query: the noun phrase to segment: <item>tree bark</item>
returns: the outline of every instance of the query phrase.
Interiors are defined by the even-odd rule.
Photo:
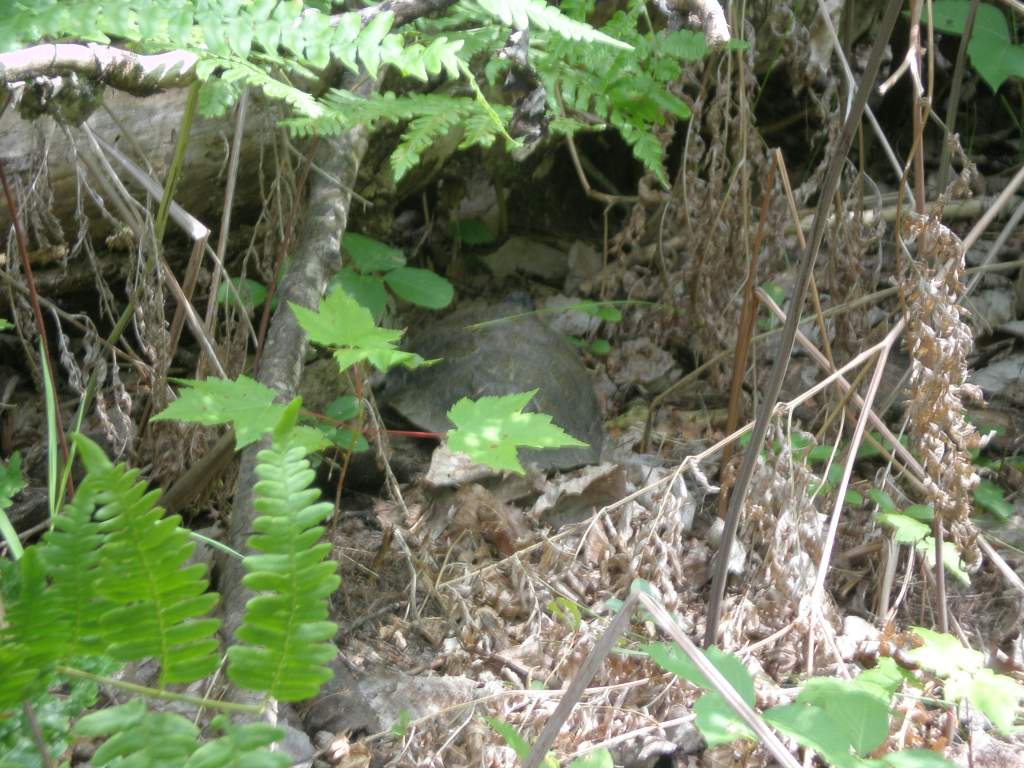
[[[11,107],[0,118],[0,160],[16,188],[18,203],[34,250],[71,245],[77,233],[76,210],[80,198],[92,238],[101,239],[115,232],[115,222],[103,215],[96,200],[81,185],[82,181],[102,196],[97,182],[86,174],[77,153],[94,154],[94,150],[81,128],[64,128],[47,115],[26,121]],[[188,91],[183,88],[141,98],[112,90],[104,99],[105,107],[95,111],[85,123],[97,136],[116,146],[143,168],[151,167],[154,178],[161,184],[173,157],[174,145]],[[186,210],[209,226],[219,221],[230,140],[233,128],[230,115],[219,118],[197,118],[193,125],[180,183],[174,199]],[[268,108],[250,110],[245,130],[235,204],[239,210],[258,205],[260,191],[258,175],[261,151],[273,128],[273,114]],[[146,195],[111,158],[110,162],[137,200],[145,203]],[[9,210],[4,205],[0,209],[0,228],[6,231],[11,223]],[[116,212],[104,203],[111,215]]]

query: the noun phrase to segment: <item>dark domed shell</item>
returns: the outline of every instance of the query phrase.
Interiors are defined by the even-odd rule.
[[[554,423],[589,446],[541,450],[521,449],[520,459],[547,469],[567,469],[599,461],[604,436],[601,414],[590,375],[572,344],[535,314],[524,314],[522,306],[507,303],[486,307],[460,310],[412,335],[405,347],[426,359],[442,358],[439,363],[413,370],[397,369],[388,375],[382,401],[413,424],[430,431],[445,432],[453,426],[445,416],[452,405],[463,397],[498,396],[539,389],[526,410],[550,414]]]

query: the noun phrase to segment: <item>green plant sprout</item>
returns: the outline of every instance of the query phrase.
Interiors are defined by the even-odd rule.
[[[933,567],[935,560],[935,541],[932,535],[931,523],[935,517],[932,506],[920,504],[909,506],[899,511],[887,493],[875,488],[868,490],[868,497],[880,508],[875,518],[891,532],[894,541],[899,544],[909,544],[923,554],[929,567]],[[960,550],[953,541],[943,541],[942,559],[944,567],[949,574],[962,584],[970,584],[969,577],[961,564],[962,560]]]
[[[865,495],[850,487],[843,498],[849,507],[861,507],[867,498],[880,508],[875,518],[889,531],[896,543],[911,545],[924,556],[927,564],[933,567],[935,558],[931,524],[935,513],[930,506],[918,504],[909,506],[902,510],[898,509],[890,496],[879,488],[871,487]],[[1006,497],[1005,490],[991,480],[983,479],[972,493],[978,509],[990,512],[1000,521],[1007,521],[1015,510]],[[804,461],[815,463],[827,462],[836,451],[832,444],[817,444],[802,434],[792,434],[789,439],[793,452]],[[963,566],[960,549],[954,542],[943,541],[943,564],[947,572],[962,584],[970,584],[969,577]],[[830,491],[838,485],[842,475],[842,465],[832,461],[828,466],[820,483],[808,483],[808,489],[813,493],[821,490]],[[863,443],[857,453],[857,461],[875,459],[881,454],[871,444]],[[975,456],[974,463],[981,468],[996,468],[999,462]],[[782,444],[777,441],[771,446],[776,455],[782,450]],[[1002,461],[1011,465],[1017,457],[1010,457]],[[881,436],[872,432],[879,441]],[[900,442],[906,445],[905,436]],[[741,436],[740,443],[746,444]]]
[[[905,684],[922,684],[916,675],[898,666],[892,658],[881,657],[875,667],[863,671],[852,680],[813,677],[802,684],[793,703],[764,710],[762,716],[767,723],[802,746],[815,751],[826,764],[844,768],[952,768],[953,764],[936,752],[925,749],[902,750],[876,756],[890,735],[891,702]],[[910,651],[908,656],[942,683],[946,702],[952,705],[964,700],[987,716],[1001,733],[1011,734],[1024,689],[1011,678],[984,668],[982,655],[963,648],[954,637],[914,628],[923,645]],[[649,643],[641,650],[662,668],[706,691],[695,704],[696,724],[709,746],[727,744],[739,739],[755,739],[754,735],[675,643]],[[751,707],[756,703],[753,678],[738,658],[712,647],[703,654]]]
[[[997,6],[979,2],[967,51],[973,66],[993,92],[997,92],[1005,81],[1011,77],[1019,78],[1024,76],[1024,47],[1011,41],[1010,28],[1002,11]],[[949,34],[962,35],[965,29],[970,0],[936,0],[932,5],[933,22],[936,29]],[[927,22],[927,14],[922,14],[922,21]]]
[[[530,750],[530,745],[512,725],[496,718],[484,716],[484,719],[491,728],[503,738],[508,746],[512,748],[520,760],[525,760]],[[610,752],[604,748],[598,748],[574,760],[569,764],[568,768],[613,768],[614,763]],[[540,764],[542,768],[559,768],[561,764],[553,753],[548,753]]]
[[[370,312],[375,320],[379,320],[388,306],[388,288],[398,297],[412,304],[431,309],[442,309],[450,304],[454,295],[454,288],[447,279],[429,270],[406,266],[405,255],[399,250],[361,234],[347,233],[342,238],[342,245],[351,262],[351,266],[344,267],[333,277],[329,289],[340,287]]]

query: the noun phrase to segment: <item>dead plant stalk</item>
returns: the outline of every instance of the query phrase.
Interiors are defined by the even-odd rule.
[[[794,310],[787,320],[758,415],[732,493],[722,536],[721,545],[716,559],[709,601],[705,644],[710,645],[716,641],[725,590],[731,549],[754,470],[782,385],[794,344],[797,326],[817,257],[823,240],[828,212],[839,183],[844,164],[879,69],[902,4],[902,0],[889,0],[860,83],[838,140],[832,148],[833,153],[819,193],[819,201],[811,236],[800,263],[792,299]]]

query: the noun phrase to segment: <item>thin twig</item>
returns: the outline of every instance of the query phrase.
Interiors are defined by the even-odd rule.
[[[57,392],[53,361],[49,348],[46,329],[41,310],[40,303],[29,256],[27,239],[21,223],[18,209],[2,163],[0,163],[0,181],[14,228],[16,241],[28,290],[42,354],[45,358],[50,386],[55,396]],[[68,459],[68,447],[60,407],[55,408],[55,424],[62,460],[65,464]]]
[[[648,595],[638,591],[639,600],[655,620],[659,627],[674,640],[717,692],[743,721],[759,738],[765,747],[778,762],[786,768],[801,768],[799,764],[776,734],[768,727],[761,716],[751,707],[744,700],[731,684],[707,658],[682,630],[670,614],[659,602]]]
[[[245,126],[250,92],[246,87],[242,92],[236,107],[235,123],[228,163],[227,174],[222,212],[217,244],[215,266],[212,272],[204,321],[205,330],[212,338],[215,334],[215,329],[217,314],[217,296],[223,273],[223,269],[231,226],[231,219]],[[195,371],[197,379],[201,379],[206,365],[205,351],[202,351]],[[176,312],[175,319],[179,316]]]
[[[563,695],[556,708],[543,727],[537,739],[523,762],[524,768],[538,768],[570,714],[590,682],[619,638],[628,628],[637,602],[644,597],[639,591],[633,591],[623,603],[618,613],[600,638],[596,642]]]

